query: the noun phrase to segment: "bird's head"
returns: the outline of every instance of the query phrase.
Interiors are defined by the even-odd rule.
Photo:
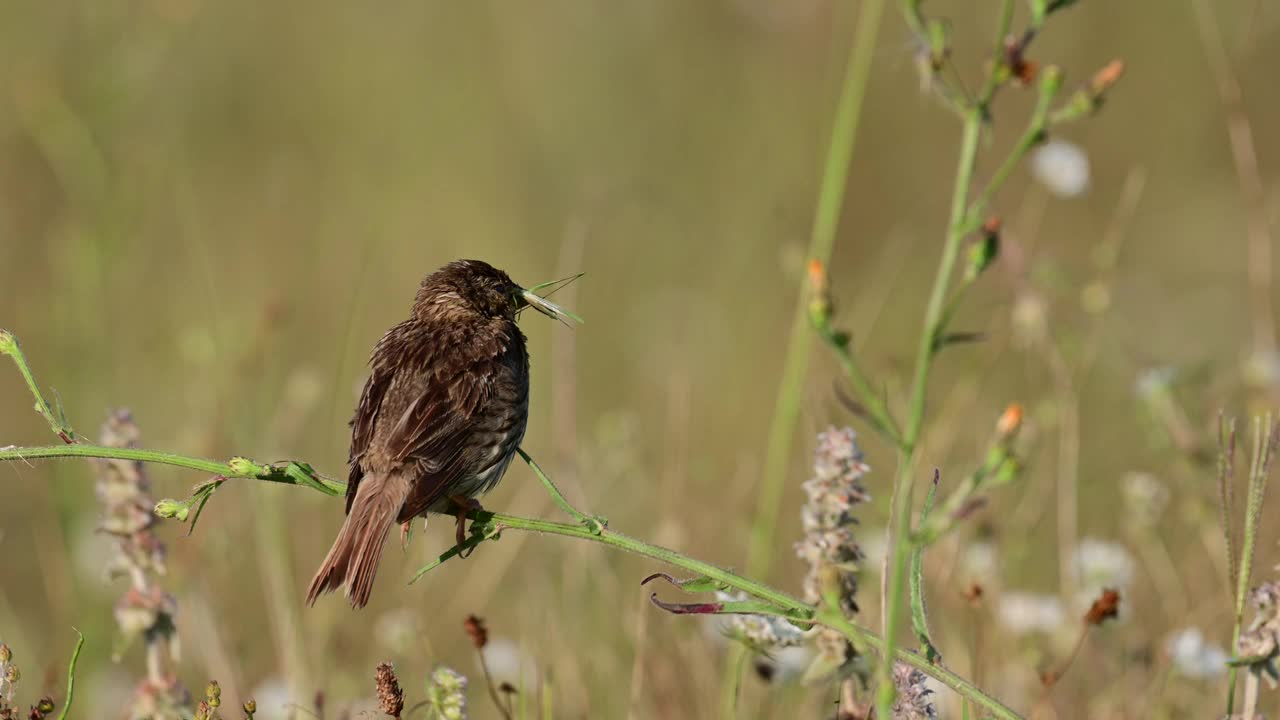
[[[498,318],[514,321],[521,310],[528,307],[561,322],[569,320],[582,321],[577,316],[514,282],[505,272],[479,260],[460,260],[449,263],[423,280],[417,294],[414,312],[419,317],[438,317],[442,315],[477,315],[488,318]]]

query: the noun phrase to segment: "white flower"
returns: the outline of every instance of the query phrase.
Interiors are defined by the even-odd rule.
[[[512,640],[500,637],[490,639],[489,643],[481,650],[488,673],[496,684],[506,682],[517,688],[536,688],[538,684],[538,670],[534,661],[523,654],[519,646]]]
[[[745,639],[752,647],[763,650],[799,645],[805,638],[805,632],[783,618],[773,616],[749,614],[735,614],[723,616],[727,619],[728,634]],[[723,592],[716,592],[717,599],[723,602],[729,602],[745,600],[746,596],[740,593],[735,595]]]
[[[1015,634],[1025,634],[1034,632],[1051,633],[1059,629],[1066,622],[1066,611],[1059,599],[1054,596],[1020,592],[1009,592],[1001,595],[998,602],[997,617],[1000,623]]]
[[[968,575],[968,580],[985,584],[991,583],[997,578],[998,560],[995,548],[992,543],[984,541],[977,541],[966,546],[961,556],[962,567]]]
[[[1087,537],[1079,545],[1074,554],[1074,561],[1077,574],[1078,588],[1073,600],[1074,608],[1081,613],[1085,612],[1105,589],[1125,590],[1132,581],[1135,564],[1127,549],[1121,544]],[[1118,620],[1124,621],[1128,614],[1128,605],[1122,603]]]
[[[1186,628],[1175,633],[1166,644],[1166,649],[1176,670],[1187,677],[1196,678],[1212,678],[1223,674],[1226,670],[1226,666],[1229,656],[1224,649],[1218,646],[1207,644],[1200,630],[1195,628]]]
[[[253,697],[263,716],[272,717],[276,712],[285,710],[293,701],[288,685],[282,678],[270,678],[257,685],[250,693],[248,697]]]
[[[1081,195],[1088,189],[1090,182],[1090,164],[1087,156],[1078,145],[1059,139],[1052,139],[1036,149],[1031,158],[1032,170],[1035,177],[1041,183],[1052,193],[1061,197],[1075,197]]]
[[[1124,589],[1131,583],[1134,571],[1134,561],[1126,548],[1122,544],[1091,538],[1085,538],[1076,549],[1074,559],[1082,591],[1086,590],[1095,595],[1104,588]]]

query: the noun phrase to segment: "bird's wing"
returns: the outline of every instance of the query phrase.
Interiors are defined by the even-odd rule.
[[[385,357],[387,353],[396,351],[401,343],[403,322],[384,334],[375,347],[370,361],[371,371],[365,383],[355,412],[349,424],[352,430],[349,452],[349,471],[347,491],[347,512],[349,512],[357,492],[358,486],[363,477],[362,459],[369,448],[383,401],[395,375],[394,368],[378,361],[379,357]]]

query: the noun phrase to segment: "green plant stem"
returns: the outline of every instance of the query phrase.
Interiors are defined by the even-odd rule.
[[[985,119],[994,96],[1007,74],[1007,69],[1004,61],[1005,41],[1011,26],[1014,8],[1014,0],[1004,0],[998,22],[992,53],[992,67],[986,75],[983,88],[977,101],[978,109],[982,112]]]
[[[76,442],[77,438],[74,432],[65,422],[60,415],[55,413],[41,392],[27,361],[16,336],[6,330],[0,329],[0,354],[7,355],[13,359],[25,381],[36,402],[35,409],[49,424],[54,433],[60,436],[65,442],[70,443]]]
[[[807,288],[802,287],[799,293],[768,438],[761,484],[746,563],[747,571],[754,575],[767,576],[776,547],[774,542],[796,421],[799,415],[802,391],[811,351],[807,314]],[[848,175],[883,9],[884,0],[866,0],[861,5],[854,39],[851,47],[824,168],[809,249],[809,256],[826,264],[830,257],[843,205]]]
[[[1022,720],[1022,716],[1002,704],[962,677],[939,665],[935,665],[922,655],[901,650],[892,650],[893,661],[907,664],[934,678],[959,694],[985,709],[990,716],[1004,720]],[[857,638],[885,656],[888,651],[888,644],[879,636],[865,629],[851,623],[839,613],[825,612],[815,618],[816,622],[836,630],[850,638]],[[876,716],[893,718],[891,714],[886,716]],[[892,663],[883,663],[892,667]]]
[[[1038,101],[1030,122],[1017,143],[980,192],[965,216],[962,229],[966,233],[976,230],[983,222],[983,215],[991,201],[1027,153],[1037,146],[1043,139],[1050,124],[1050,112],[1053,100],[1056,95],[1056,88],[1042,88]]]
[[[889,648],[873,631],[854,625],[840,616],[815,618],[813,607],[786,593],[713,564],[606,529],[598,531],[584,523],[566,523],[477,510],[468,513],[472,521],[486,527],[533,532],[590,541],[654,560],[700,575],[769,603],[777,610],[770,613],[801,622],[818,622],[838,630],[853,642],[891,653],[895,659],[917,667],[1001,719],[1019,720],[1016,713],[954,673],[932,665],[926,659],[907,651]],[[11,448],[0,453],[0,459],[91,457],[161,463],[206,472],[227,468],[213,461],[160,452],[92,445],[77,445],[51,448]],[[308,484],[258,476],[232,474],[233,477],[314,487]],[[342,495],[340,482],[325,481],[339,488],[333,495]]]
[[[933,642],[929,628],[923,588],[923,555],[925,544],[914,540],[910,562],[910,599],[913,628],[928,660],[935,663],[941,661],[941,656]],[[924,503],[921,514],[921,525],[925,524],[934,505],[939,482],[937,471],[935,469],[935,478]]]
[[[842,369],[849,380],[873,427],[883,435],[896,447],[900,447],[902,442],[901,433],[882,396],[874,390],[854,358],[847,339],[841,337],[825,320],[821,322],[815,322],[814,327],[821,339],[831,347]]]
[[[731,660],[730,666],[727,670],[725,682],[722,684],[721,711],[722,720],[732,720],[736,718],[742,678],[744,674],[749,654],[745,652],[735,653]]]
[[[1265,495],[1270,466],[1280,425],[1274,424],[1271,415],[1267,414],[1265,418],[1255,418],[1245,522],[1235,593],[1234,617],[1231,648],[1233,652],[1237,651],[1242,630],[1244,609],[1247,598],[1257,538],[1258,524]],[[1233,665],[1228,670],[1228,693],[1227,713],[1229,717],[1233,712],[1235,688],[1237,679],[1237,667]]]
[[[0,461],[27,461],[31,460],[73,457],[116,459],[168,465],[222,476],[227,479],[249,479],[310,487],[332,496],[343,495],[346,490],[346,484],[324,477],[316,477],[318,484],[302,482],[287,473],[281,468],[250,463],[257,472],[246,472],[235,465],[218,461],[138,448],[113,448],[80,442],[72,445],[22,447],[0,447]]]
[[[77,630],[78,639],[68,666],[67,688],[62,709],[59,715],[59,720],[66,720],[74,699],[75,670],[81,650],[84,644],[84,635]]]
[[[589,516],[579,511],[569,503],[552,480],[531,457],[521,448],[517,448],[517,452],[520,456],[530,467],[543,484],[557,506],[580,523],[596,532],[603,531],[607,523],[602,519]]]
[[[965,120],[947,233],[937,274],[927,307],[922,334],[917,352],[909,413],[893,491],[890,583],[888,588],[884,627],[886,655],[892,655],[902,612],[902,598],[911,550],[911,512],[917,450],[923,424],[928,381],[948,289],[965,232],[962,227],[973,177],[983,118],[982,109],[974,108],[969,111]],[[891,710],[896,691],[892,681],[891,663],[882,663],[878,673],[880,683],[877,693],[877,717],[891,717]]]

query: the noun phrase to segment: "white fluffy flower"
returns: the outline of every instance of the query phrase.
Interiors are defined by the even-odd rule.
[[[1133,578],[1135,563],[1129,552],[1122,544],[1093,538],[1084,538],[1076,549],[1074,556],[1074,561],[1082,594],[1090,596],[1090,600],[1105,588],[1124,589],[1128,587]]]
[[[1088,189],[1090,182],[1090,165],[1087,155],[1078,145],[1059,139],[1052,139],[1036,149],[1031,158],[1032,171],[1037,180],[1051,192],[1061,197],[1075,197],[1081,195]]]
[[[960,560],[963,567],[968,576],[966,580],[987,584],[994,582],[998,575],[998,559],[996,550],[992,543],[985,541],[976,541],[966,546],[962,552]]]
[[[538,671],[535,661],[524,654],[518,644],[507,638],[498,637],[491,639],[481,651],[488,673],[495,683],[506,682],[517,688],[534,688],[538,686]]]
[[[765,650],[799,645],[805,639],[805,632],[783,618],[773,616],[749,614],[726,615],[728,633],[743,639],[753,647]],[[723,602],[741,601],[747,599],[744,594],[731,594],[723,592],[716,592],[717,599]]]
[[[1059,599],[1054,596],[1020,592],[1010,592],[1002,594],[998,601],[997,618],[1002,625],[1016,634],[1026,634],[1035,632],[1052,633],[1059,629],[1066,621],[1066,611]]]
[[[1212,678],[1223,674],[1226,670],[1226,666],[1229,656],[1223,648],[1207,643],[1200,630],[1195,628],[1186,628],[1175,633],[1167,642],[1166,649],[1176,670],[1187,677],[1196,678]]]

